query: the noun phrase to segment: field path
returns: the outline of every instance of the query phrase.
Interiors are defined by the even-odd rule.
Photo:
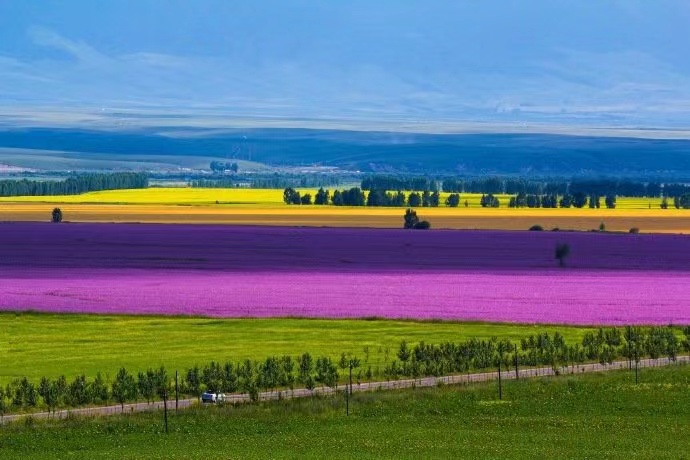
[[[352,391],[357,392],[402,389],[416,387],[433,387],[439,385],[458,385],[498,380],[498,372],[479,373],[387,381],[383,381],[353,384]],[[28,414],[6,415],[0,419],[0,424],[15,422],[31,417],[35,419],[62,419],[72,416],[99,416],[148,411],[165,409],[163,400],[150,403],[140,403],[83,408],[57,411],[53,413],[43,412]],[[514,369],[503,371],[500,377],[505,380],[512,380],[516,378],[530,378],[548,376],[610,371],[629,368],[628,360],[605,365],[597,363],[560,367],[556,372],[550,367],[519,369],[517,375]],[[309,397],[315,395],[329,395],[341,390],[325,387],[312,390],[302,389],[261,392],[258,398],[263,401]],[[657,367],[680,363],[690,363],[690,355],[677,356],[675,361],[665,358],[640,360],[639,368]],[[226,394],[226,402],[231,403],[245,403],[250,402],[249,394]],[[195,398],[178,400],[177,405],[180,410],[195,406],[199,401]],[[174,399],[167,403],[169,411],[174,411],[176,403]]]

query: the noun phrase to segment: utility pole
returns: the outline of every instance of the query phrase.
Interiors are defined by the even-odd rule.
[[[516,380],[520,379],[519,378],[518,361],[518,352],[517,345],[516,343],[514,347],[515,365],[515,370]]]
[[[177,414],[179,402],[179,389],[178,376],[178,372],[176,369],[175,382],[175,410]]]
[[[352,361],[350,361],[349,366],[349,392],[351,396],[352,394],[352,373],[353,365]]]
[[[627,338],[628,358],[629,370],[633,369],[632,368],[632,357],[631,348],[630,344],[632,339],[632,330],[631,326],[627,326]]]
[[[502,388],[501,369],[501,365],[502,357],[503,356],[499,355],[498,370],[498,379],[499,395],[499,399],[502,400]]]
[[[346,389],[345,393],[346,399],[346,416],[349,416],[349,400],[350,394],[349,390],[346,384]],[[351,365],[350,368],[351,370]]]
[[[164,418],[165,432],[167,435],[168,431],[168,421],[167,400],[167,389],[165,389],[163,393],[164,409]]]
[[[351,357],[348,362],[349,372],[349,388],[347,388],[348,384],[346,384],[346,415],[350,416],[349,415],[349,400],[353,392],[352,378],[352,374],[353,368],[357,368],[361,366],[360,360],[354,357]]]
[[[349,392],[346,388],[346,416],[349,416]]]

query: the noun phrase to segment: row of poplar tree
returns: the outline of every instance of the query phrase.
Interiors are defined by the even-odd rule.
[[[297,205],[311,205],[358,206],[393,207],[437,207],[441,205],[440,193],[427,191],[421,192],[411,192],[406,195],[403,191],[391,192],[383,190],[372,190],[366,193],[357,187],[344,190],[336,190],[331,194],[330,190],[319,189],[313,198],[310,193],[302,194],[292,188],[286,188],[283,195],[283,199],[286,204]],[[444,202],[445,206],[457,207],[460,203],[460,195],[455,193],[449,195]]]
[[[493,338],[486,340],[472,339],[458,343],[426,344],[422,342],[411,347],[403,340],[392,358],[387,347],[383,362],[370,363],[370,349],[365,346],[363,360],[343,353],[338,361],[325,356],[315,358],[307,352],[299,356],[271,356],[262,361],[245,360],[238,362],[211,362],[203,366],[194,366],[178,376],[162,367],[134,374],[122,367],[112,380],[99,373],[91,381],[81,374],[69,382],[64,376],[54,379],[43,377],[37,384],[26,378],[16,379],[0,389],[0,414],[42,407],[54,412],[57,408],[143,401],[150,402],[158,398],[170,397],[178,390],[179,394],[199,396],[203,391],[229,393],[242,392],[257,400],[261,391],[302,387],[310,389],[320,386],[335,388],[352,369],[356,383],[384,378],[390,380],[405,377],[437,376],[496,368],[500,363],[506,369],[512,366],[552,366],[555,370],[588,362],[610,363],[622,357],[635,362],[645,357],[655,359],[667,357],[673,360],[680,352],[690,352],[690,327],[682,328],[683,338],[679,338],[678,329],[670,326],[646,328],[635,327],[602,329],[586,333],[580,343],[569,345],[561,334],[544,332],[515,341]]]
[[[570,179],[560,179],[556,178],[543,180],[535,179],[507,177],[448,178],[443,179],[424,177],[412,177],[377,175],[372,175],[362,179],[361,188],[365,190],[381,189],[388,190],[422,190],[464,193],[505,194],[562,195],[580,193],[602,196],[613,195],[631,197],[645,197],[652,198],[681,196],[685,194],[690,194],[690,184],[653,181],[644,182],[611,178],[589,179],[576,178]]]
[[[331,196],[330,190],[319,189],[313,198],[310,193],[302,194],[293,188],[289,187],[284,189],[283,199],[286,204],[295,205],[311,205],[358,206],[389,207],[438,207],[443,205],[450,207],[459,207],[462,203],[460,193],[450,193],[442,203],[439,191],[410,192],[406,194],[401,191],[393,192],[377,189],[372,189],[367,193],[358,187],[354,187],[346,190],[335,190]],[[588,204],[592,208],[601,208],[601,198],[597,195],[587,195],[580,193],[572,195],[567,194],[562,196],[552,195],[528,195],[520,193],[509,198],[508,207],[553,208],[568,208],[572,207],[581,208]],[[480,207],[501,207],[501,202],[497,196],[490,193],[481,195],[480,202]],[[616,196],[610,195],[604,198],[604,203],[607,208],[616,208]],[[463,206],[467,207],[469,203],[466,199]]]
[[[577,192],[573,194],[566,194],[559,197],[558,195],[539,195],[519,193],[509,199],[508,207],[515,208],[527,207],[530,208],[555,208],[559,207],[564,208],[568,208],[572,207],[579,208],[583,208],[587,206],[590,208],[598,208],[602,207],[602,197],[595,194],[588,195],[582,192]],[[616,195],[608,195],[603,198],[603,205],[607,208],[616,208]]]
[[[23,179],[19,180],[0,180],[0,196],[37,196],[70,195],[79,194],[94,191],[106,190],[147,188],[149,184],[147,174],[134,172],[119,172],[115,173],[95,174],[82,174],[68,178],[62,181],[40,181]]]
[[[450,193],[442,202],[439,191],[410,192],[406,195],[403,191],[392,192],[376,189],[366,192],[356,186],[346,190],[335,190],[331,196],[330,190],[319,189],[313,198],[310,193],[303,194],[290,187],[284,189],[283,199],[286,204],[299,205],[367,206],[380,207],[437,207],[443,205],[450,207],[457,207],[461,205],[462,201],[459,193]],[[602,196],[595,194],[588,195],[583,192],[577,192],[573,194],[555,195],[540,195],[520,193],[509,198],[507,205],[511,208],[581,208],[588,207],[594,209],[605,207],[611,209],[616,207],[617,199],[616,195],[610,195]],[[658,205],[664,210],[672,206],[678,209],[690,209],[690,193],[680,196],[676,196],[670,201],[665,196]],[[479,206],[497,208],[502,204],[499,198],[490,192],[481,196]],[[463,205],[468,208],[469,204],[466,199]]]

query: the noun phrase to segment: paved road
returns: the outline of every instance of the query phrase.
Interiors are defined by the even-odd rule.
[[[440,384],[453,385],[498,380],[498,372],[479,373],[387,381],[383,381],[353,384],[352,392],[400,389],[415,387],[432,387]],[[0,423],[7,423],[24,419],[29,416],[35,418],[55,418],[60,419],[72,416],[97,416],[157,410],[163,410],[164,406],[163,400],[150,403],[141,403],[83,408],[57,411],[53,413],[43,412],[28,414],[7,415],[1,418]],[[529,378],[559,374],[574,374],[594,372],[601,372],[628,368],[629,364],[627,360],[605,365],[596,363],[563,367],[559,368],[555,371],[550,367],[520,369],[516,375],[515,369],[503,371],[501,375],[501,379]],[[272,400],[296,398],[332,394],[338,390],[326,387],[309,390],[303,388],[292,390],[262,392],[258,395],[260,400]],[[674,363],[667,358],[645,359],[640,361],[640,368],[665,366]],[[227,394],[226,401],[230,403],[242,403],[251,401],[248,394]],[[180,399],[177,406],[182,409],[198,405],[198,399]],[[678,356],[675,363],[690,363],[690,356]],[[168,410],[175,410],[176,401],[172,400],[167,402]]]

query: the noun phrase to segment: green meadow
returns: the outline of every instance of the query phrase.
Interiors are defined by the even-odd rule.
[[[487,339],[493,336],[517,339],[544,331],[561,333],[568,342],[579,342],[589,329],[561,326],[378,320],[256,319],[217,319],[194,317],[111,316],[103,315],[21,313],[0,313],[0,383],[6,383],[14,378],[24,376],[36,380],[43,376],[54,377],[64,375],[69,379],[81,373],[92,378],[99,371],[112,377],[122,365],[133,372],[163,365],[170,370],[184,370],[196,364],[202,365],[214,360],[264,359],[269,356],[288,354],[295,356],[304,352],[338,358],[342,352],[351,353],[365,361],[368,348],[368,364],[375,367],[393,358],[402,339],[412,345],[422,341],[436,344],[446,341],[458,342],[474,337]]]
[[[505,382],[503,401],[497,400],[496,382],[476,385],[354,394],[350,416],[346,417],[342,396],[289,400],[234,407],[203,407],[170,414],[169,433],[164,433],[162,412],[142,413],[96,418],[19,422],[0,429],[0,456],[5,459],[60,458],[205,458],[396,458],[642,458],[669,459],[686,458],[690,444],[690,366],[673,366],[666,368],[644,369],[640,385],[636,385],[630,373],[621,371]]]

